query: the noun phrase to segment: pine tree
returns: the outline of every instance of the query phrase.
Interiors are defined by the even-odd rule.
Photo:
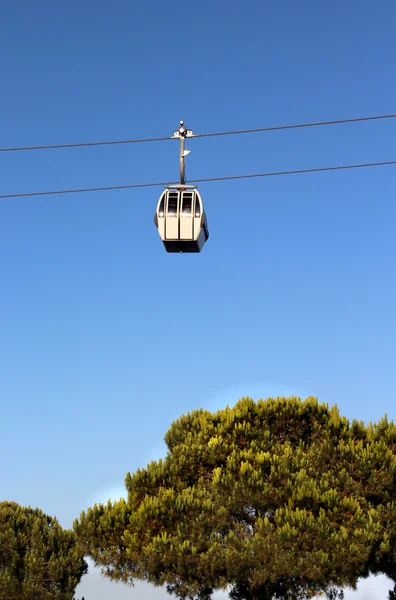
[[[38,509],[22,507],[16,503],[4,501],[0,505],[0,600],[73,600],[74,592],[81,578],[87,571],[87,565],[80,550],[77,545],[74,532],[70,530],[63,530],[55,518],[46,515]]]
[[[172,424],[165,437],[168,450],[166,458],[126,476],[128,500],[93,506],[73,525],[85,553],[102,566],[107,577],[129,583],[139,579],[166,586],[169,592],[180,598],[193,600],[210,598],[213,590],[231,588],[230,597],[234,600],[304,600],[324,591],[331,598],[342,597],[342,587],[356,585],[357,580],[375,570],[391,575],[393,567],[391,521],[395,522],[395,452],[396,426],[385,421],[366,427],[362,423],[341,417],[336,407],[330,409],[313,398],[302,401],[294,397],[255,402],[246,397],[234,406],[214,413],[198,410],[183,416]]]

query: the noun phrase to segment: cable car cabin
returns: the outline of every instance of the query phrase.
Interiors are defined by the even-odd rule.
[[[192,253],[201,251],[209,236],[206,216],[203,207],[202,199],[197,189],[174,188],[176,189],[166,189],[162,194],[158,203],[154,221],[167,252]]]

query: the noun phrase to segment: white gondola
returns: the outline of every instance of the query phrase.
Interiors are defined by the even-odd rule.
[[[159,234],[167,252],[192,253],[200,252],[209,237],[209,233],[201,196],[196,188],[189,188],[185,185],[184,188],[167,188],[162,194],[158,203],[154,221],[158,229]]]
[[[200,252],[209,237],[206,214],[205,215],[202,199],[196,186],[185,185],[185,156],[190,153],[184,149],[184,142],[186,137],[193,137],[193,133],[185,127],[183,121],[180,121],[180,128],[174,132],[173,138],[180,138],[180,185],[167,186],[158,202],[154,222],[167,252],[190,253]]]

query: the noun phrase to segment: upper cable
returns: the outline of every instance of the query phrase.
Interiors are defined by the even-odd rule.
[[[389,114],[327,121],[323,121],[266,127],[251,129],[233,130],[229,131],[202,133],[194,134],[192,138],[221,136],[228,135],[236,135],[252,133],[265,132],[294,129],[342,124],[378,120],[391,119],[396,117],[396,113]],[[89,147],[97,146],[144,143],[174,140],[172,136],[166,137],[157,137],[137,139],[114,140],[77,143],[46,145],[41,145],[0,148],[0,152],[12,152],[59,149]]]

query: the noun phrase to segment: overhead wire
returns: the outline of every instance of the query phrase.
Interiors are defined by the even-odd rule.
[[[378,120],[391,119],[396,117],[396,113],[362,117],[305,123],[248,129],[193,134],[193,136],[188,139],[229,135],[235,135],[283,130],[315,127]],[[156,137],[136,139],[130,139],[103,141],[61,144],[47,145],[40,145],[13,147],[6,147],[0,148],[0,152],[15,152],[59,149],[88,147],[112,145],[127,144],[146,143],[164,141],[175,139],[171,135],[166,137]]]
[[[249,129],[229,131],[196,134],[192,137],[209,137],[229,135],[236,135],[250,133],[275,131],[293,129],[313,127],[330,125],[351,123],[395,118],[396,114],[390,114],[386,115],[381,115],[356,118],[325,121],[320,121],[316,122],[278,126]]]
[[[187,181],[189,185],[197,183],[211,182],[244,179],[259,178],[300,174],[323,172],[354,169],[376,167],[381,166],[396,165],[396,160],[392,161],[385,161],[369,163],[364,163],[348,165],[339,165],[335,166],[272,172],[229,176],[196,179]],[[44,196],[66,194],[95,192],[100,191],[110,191],[150,187],[169,187],[181,185],[179,183],[161,182],[155,182],[151,183],[145,183],[113,186],[82,188],[80,189],[69,189],[50,191],[32,192],[0,195],[0,199]]]
[[[167,136],[169,137],[165,137],[134,139],[117,140],[105,141],[101,141],[81,143],[60,144],[52,145],[41,145],[33,146],[0,148],[0,152],[16,152],[20,151],[43,150],[53,149],[70,148],[86,147],[110,145],[141,143],[149,142],[166,141],[173,139],[174,138]]]

